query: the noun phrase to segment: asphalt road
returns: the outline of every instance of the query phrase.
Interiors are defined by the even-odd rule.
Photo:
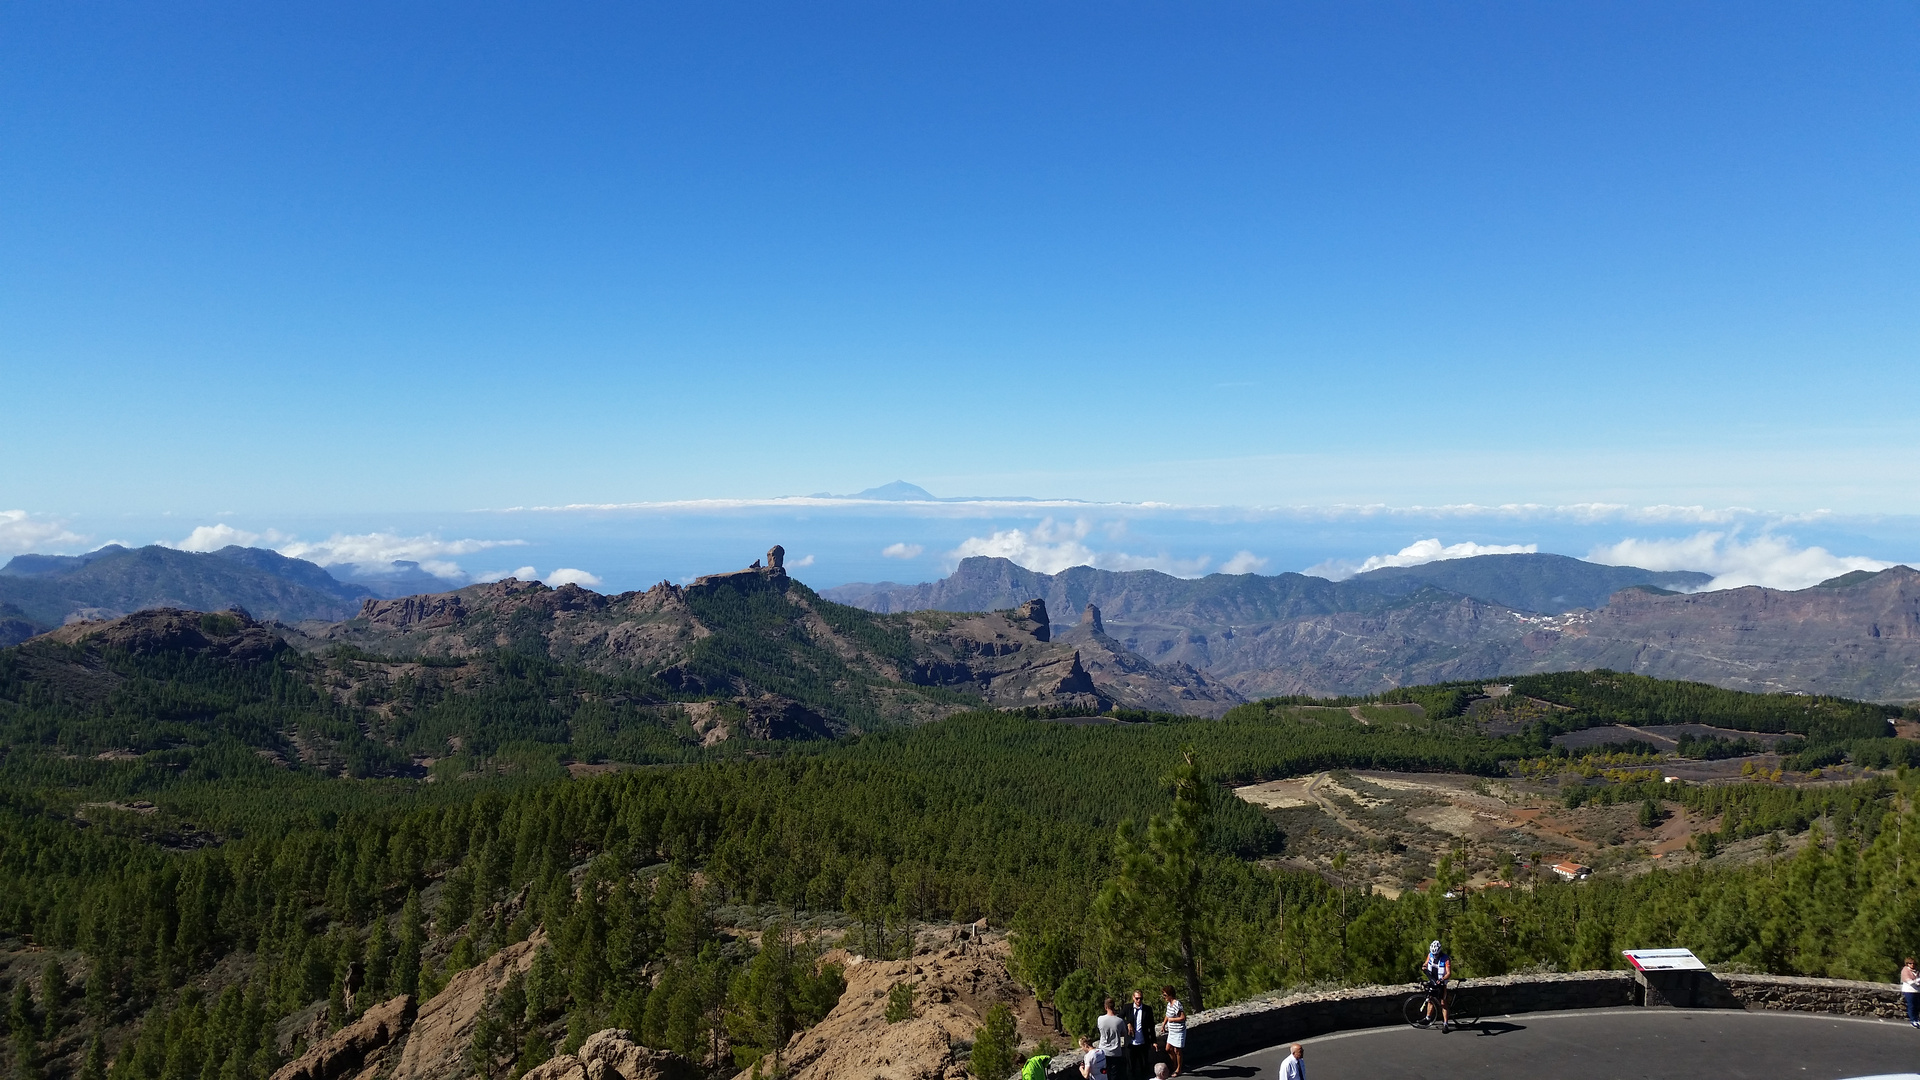
[[[1619,1080],[1626,1078],[1755,1078],[1815,1080],[1920,1072],[1920,1031],[1904,1023],[1796,1013],[1631,1008],[1517,1015],[1484,1019],[1479,1030],[1459,1028],[1449,1033],[1400,1027],[1341,1033],[1302,1040],[1308,1080],[1417,1080],[1466,1077]],[[1286,1047],[1280,1046],[1192,1071],[1211,1080],[1275,1080]]]

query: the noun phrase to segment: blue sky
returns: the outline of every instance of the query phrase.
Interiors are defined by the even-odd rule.
[[[903,476],[938,492],[1241,507],[1582,505],[1748,507],[1763,524],[1826,509],[1862,525],[1832,535],[1881,560],[1920,555],[1920,423],[1920,10],[1909,4],[1283,4],[117,5],[24,2],[0,10],[0,511],[17,513],[14,544],[173,536],[207,523],[312,537],[393,528],[450,537],[610,536],[610,550],[737,538],[658,514],[630,527],[472,522],[469,511],[852,491]],[[1395,552],[1442,522],[1334,542],[1282,515],[1268,546],[1302,565]],[[1486,542],[1612,545],[1647,522],[1577,537],[1495,518]],[[1027,515],[921,544],[932,551],[1040,522]],[[853,516],[847,551],[907,540]],[[665,555],[628,558],[633,574],[671,571]]]

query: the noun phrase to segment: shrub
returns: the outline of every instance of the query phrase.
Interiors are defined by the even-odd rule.
[[[1004,1003],[996,1003],[987,1012],[983,1026],[975,1029],[973,1046],[968,1069],[979,1080],[1007,1080],[1020,1063],[1017,1057],[1017,1033],[1011,1012]]]

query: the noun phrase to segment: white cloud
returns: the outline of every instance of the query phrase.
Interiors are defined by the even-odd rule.
[[[949,556],[956,560],[977,556],[1004,558],[1030,570],[1051,574],[1078,565],[1096,566],[1099,556],[1082,542],[1092,528],[1084,517],[1071,525],[1058,525],[1049,517],[1042,520],[1030,533],[1019,528],[994,532],[988,537],[971,537],[962,542]]]
[[[1372,556],[1357,564],[1347,561],[1330,560],[1309,568],[1302,573],[1338,580],[1385,567],[1404,567],[1422,565],[1430,562],[1474,557],[1483,555],[1533,553],[1538,551],[1538,544],[1512,545],[1483,545],[1467,541],[1445,546],[1437,537],[1414,542],[1394,554]]]
[[[816,563],[816,556],[812,554],[808,555],[793,561],[788,565],[798,568],[810,567]]]
[[[1152,569],[1183,577],[1199,576],[1211,561],[1207,555],[1185,561],[1167,556],[1139,556],[1121,552],[1097,552],[1082,542],[1093,530],[1093,524],[1083,517],[1070,524],[1059,524],[1050,517],[1044,519],[1030,532],[1020,529],[997,531],[986,537],[970,537],[946,556],[952,561],[977,556],[1004,558],[1030,570],[1050,574],[1081,565],[1113,570]]]
[[[906,560],[916,558],[924,552],[924,546],[917,544],[909,544],[902,542],[896,542],[885,547],[881,553],[883,557]]]
[[[264,544],[268,546],[293,539],[274,530],[258,533],[238,529],[223,523],[196,527],[184,540],[173,543],[161,541],[163,545],[190,552],[211,552],[230,546],[252,547]]]
[[[528,565],[509,570],[492,571],[473,576],[471,580],[477,583],[490,583],[510,578],[525,582],[540,582],[554,588],[570,584],[591,588],[599,588],[603,583],[603,579],[585,570],[566,567],[557,568],[543,576],[535,566]]]
[[[293,541],[276,548],[283,555],[310,560],[323,566],[342,564],[382,566],[395,561],[411,561],[419,563],[422,569],[437,576],[457,580],[467,577],[455,558],[495,548],[525,546],[525,540],[484,540],[468,538],[444,540],[432,534],[409,536],[380,532],[361,534],[336,534],[323,541],[309,542]]]
[[[221,523],[196,527],[183,541],[161,543],[184,551],[209,552],[231,545],[247,547],[265,546],[291,558],[303,559],[324,566],[354,565],[376,574],[398,560],[416,562],[424,571],[456,582],[470,578],[455,558],[494,548],[525,546],[525,540],[442,539],[432,534],[409,536],[380,532],[357,534],[337,533],[323,541],[304,541],[272,529],[256,533]]]
[[[1590,561],[1611,565],[1627,565],[1653,570],[1692,570],[1715,575],[1703,591],[1758,585],[1779,589],[1801,589],[1854,570],[1879,571],[1894,564],[1861,556],[1836,556],[1821,546],[1798,547],[1790,537],[1766,533],[1745,541],[1735,532],[1702,531],[1690,537],[1674,539],[1628,539],[1594,548],[1586,557]]]
[[[1257,573],[1269,563],[1269,559],[1254,555],[1251,551],[1241,550],[1221,565],[1220,572],[1226,574],[1244,574]]]
[[[65,553],[85,544],[86,538],[68,529],[62,522],[37,517],[23,510],[0,511],[0,555],[31,553],[52,554]]]

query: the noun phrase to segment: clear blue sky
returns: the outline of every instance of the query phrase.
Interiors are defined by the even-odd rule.
[[[1228,503],[1612,501],[1920,513],[1920,8],[1912,4],[734,4],[96,4],[26,0],[0,9],[0,506],[39,514],[372,513],[852,490],[904,476],[940,492]]]

